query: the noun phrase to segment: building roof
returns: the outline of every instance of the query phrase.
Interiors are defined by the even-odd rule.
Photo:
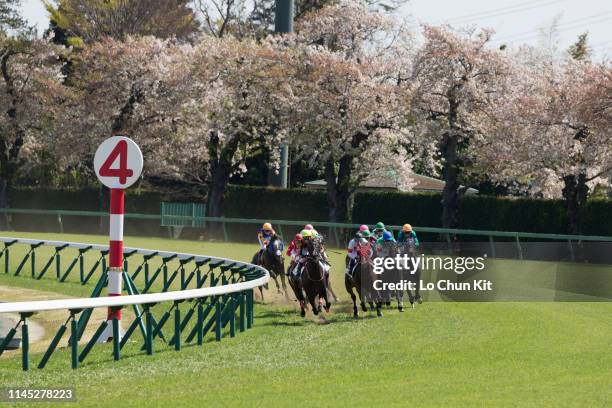
[[[415,183],[412,191],[417,192],[428,192],[441,193],[446,183],[442,180],[427,176],[414,173],[411,173],[410,176]],[[398,190],[399,182],[393,173],[388,177],[370,177],[361,183],[359,187],[360,191],[369,190]],[[304,183],[306,188],[317,189],[324,189],[327,184],[325,180],[321,179]],[[478,190],[469,187],[466,194],[477,194]]]

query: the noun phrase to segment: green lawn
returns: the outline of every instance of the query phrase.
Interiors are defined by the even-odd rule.
[[[367,318],[354,322],[346,312],[348,305],[343,301],[328,317],[329,325],[302,319],[288,306],[257,305],[254,329],[217,343],[208,338],[204,346],[186,346],[178,353],[156,341],[153,357],[142,355],[136,342],[127,345],[119,362],[113,362],[109,345],[99,346],[77,371],[70,370],[68,350],[62,350],[44,370],[21,371],[19,355],[0,359],[0,382],[1,386],[76,387],[77,399],[82,406],[285,406],[289,405],[326,406],[476,406],[480,407],[501,406],[552,406],[603,407],[612,405],[612,305],[608,302],[510,302],[488,303],[430,302],[401,314],[393,310],[387,311],[382,319]],[[174,241],[126,237],[126,245],[206,254],[248,260],[256,246],[251,245]],[[51,274],[40,281],[0,274],[0,285],[34,288],[72,295],[85,295],[92,289],[75,283],[56,283]],[[17,236],[105,243],[106,237],[33,234],[22,234]],[[341,286],[342,270],[333,270],[335,289],[344,300],[348,299]],[[341,266],[343,254],[332,254],[332,263]],[[40,355],[32,355],[33,364],[40,360]]]

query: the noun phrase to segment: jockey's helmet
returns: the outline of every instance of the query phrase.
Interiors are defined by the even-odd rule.
[[[402,228],[402,231],[405,232],[409,233],[412,232],[412,226],[409,224],[404,224]]]
[[[383,234],[383,241],[391,241],[393,238],[393,234],[389,231],[385,231]]]
[[[305,229],[301,231],[300,234],[302,237],[303,238],[310,238],[312,237],[312,233],[311,230],[307,230]]]
[[[369,230],[364,230],[366,231],[360,231],[360,236],[363,238],[369,238],[371,234],[370,234]]]
[[[302,234],[299,233],[295,235],[295,240],[300,241],[301,241],[303,237]]]
[[[385,227],[384,223],[380,222],[379,222],[375,225],[375,229],[378,230],[384,230],[385,228]]]
[[[314,230],[314,228],[312,224],[306,224],[304,228],[306,230]]]
[[[263,224],[262,229],[265,231],[272,231],[272,225],[269,223],[267,222]]]
[[[359,229],[360,232],[369,231],[369,227],[366,225],[361,225]]]

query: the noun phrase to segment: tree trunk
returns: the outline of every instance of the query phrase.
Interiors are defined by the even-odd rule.
[[[458,163],[458,135],[459,131],[457,128],[457,111],[458,105],[452,97],[449,100],[449,115],[448,119],[449,125],[449,129],[441,144],[441,152],[444,159],[443,175],[445,183],[441,201],[443,208],[441,221],[443,228],[456,228],[458,223],[457,216],[459,205],[459,187],[458,178],[459,174]]]
[[[8,181],[3,179],[4,180],[0,180],[0,208],[9,208],[10,206],[9,199],[8,190],[10,186]],[[2,222],[0,226],[2,230],[10,230],[9,214],[4,213],[2,219],[1,217]]]
[[[211,159],[211,163],[210,172],[208,180],[208,191],[207,198],[208,216],[219,217],[223,215],[223,209],[224,197],[233,169],[232,162],[240,141],[240,135],[233,135],[221,148],[219,139],[216,134],[212,134],[208,148]]]
[[[562,193],[565,200],[567,221],[566,228],[567,233],[573,235],[579,234],[580,226],[580,217],[582,209],[586,202],[588,195],[589,188],[586,184],[586,175],[581,173],[577,177],[574,175],[563,176],[564,186]]]
[[[350,186],[350,181],[352,161],[352,156],[346,155],[339,161],[338,177],[336,177],[335,167],[333,157],[328,160],[325,167],[325,178],[327,185],[327,195],[329,212],[328,213],[328,218],[330,222],[348,222],[350,213],[350,202],[352,198],[352,190]]]

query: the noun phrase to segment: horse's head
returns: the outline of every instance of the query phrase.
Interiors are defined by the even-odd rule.
[[[400,254],[415,255],[417,251],[416,242],[414,238],[412,237],[408,237],[404,242],[398,243],[398,247]]]
[[[381,249],[377,255],[380,257],[394,257],[396,254],[396,244],[392,241],[384,241],[381,245]]]
[[[282,241],[276,236],[275,235],[269,245],[271,246],[272,252],[273,252],[275,256],[280,257],[282,256],[283,246],[284,246]]]

